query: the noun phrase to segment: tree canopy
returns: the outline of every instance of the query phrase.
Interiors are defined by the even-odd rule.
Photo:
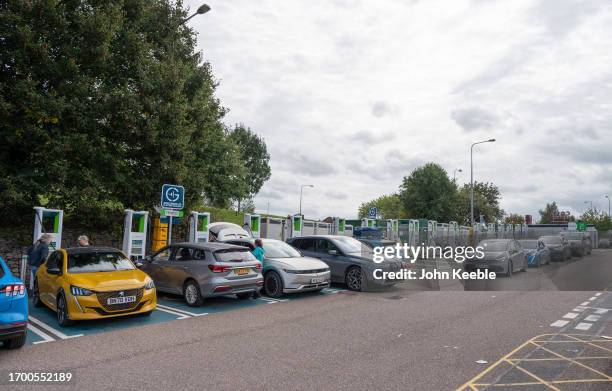
[[[369,207],[377,207],[380,218],[387,219],[397,219],[406,218],[407,216],[402,207],[400,198],[398,194],[392,194],[390,195],[384,195],[368,202],[362,203],[359,208],[358,213],[360,219],[368,217]]]
[[[0,120],[0,204],[4,215],[19,215],[38,203],[96,216],[105,211],[125,208],[150,209],[159,202],[159,191],[163,183],[182,184],[186,189],[187,207],[207,200],[214,206],[226,206],[240,188],[245,178],[258,179],[246,185],[246,194],[256,193],[269,175],[267,152],[245,162],[243,147],[221,121],[227,111],[215,96],[216,83],[209,65],[195,48],[195,33],[183,23],[187,13],[182,3],[165,0],[106,0],[102,1],[10,0],[0,5]],[[258,148],[265,150],[264,140],[258,139]],[[258,138],[248,129],[249,138]]]

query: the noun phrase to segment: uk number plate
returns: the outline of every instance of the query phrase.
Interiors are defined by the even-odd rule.
[[[107,300],[107,304],[110,305],[115,305],[120,304],[131,303],[136,301],[136,296],[127,296],[123,297],[109,298]]]
[[[317,278],[313,278],[309,281],[314,284],[315,283],[321,283],[325,281],[326,280],[322,277],[315,277]]]

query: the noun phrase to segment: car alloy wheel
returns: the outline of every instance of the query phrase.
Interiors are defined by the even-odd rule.
[[[202,306],[203,302],[199,289],[199,288],[194,281],[190,281],[185,285],[184,292],[184,296],[186,303],[190,306],[195,306],[193,307]]]
[[[271,271],[266,274],[265,279],[264,287],[266,295],[273,297],[281,297],[283,294],[283,286],[281,278],[276,272]]]
[[[60,292],[57,302],[57,319],[60,326],[69,326],[74,322],[69,319],[67,305],[64,294]]]
[[[346,284],[349,290],[355,291],[359,291],[362,289],[362,285],[363,273],[359,267],[351,267],[348,271],[346,275]]]

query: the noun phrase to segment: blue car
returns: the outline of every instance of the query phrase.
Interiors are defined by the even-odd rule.
[[[527,258],[529,267],[538,267],[542,265],[550,264],[551,260],[551,255],[550,251],[542,241],[538,240],[520,240],[519,242],[525,251]]]
[[[25,343],[27,333],[28,317],[28,298],[24,283],[19,279],[13,276],[1,256],[0,259],[0,340],[4,348],[11,349],[21,348]]]

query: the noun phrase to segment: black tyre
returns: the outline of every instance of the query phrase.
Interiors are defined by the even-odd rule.
[[[43,303],[41,302],[40,297],[37,278],[36,280],[35,278],[31,295],[32,303],[34,307],[42,307]]]
[[[508,262],[508,266],[507,271],[505,275],[506,277],[510,278],[512,276],[513,272],[513,265],[512,261],[509,260]]]
[[[188,306],[195,307],[199,307],[203,305],[203,300],[199,286],[194,280],[190,280],[185,283],[183,290],[183,295],[186,302]]]
[[[27,333],[23,333],[21,336],[7,340],[4,341],[4,343],[3,347],[6,349],[15,349],[20,348],[24,345],[26,341]]]
[[[284,285],[281,276],[277,272],[273,271],[269,271],[264,278],[264,291],[266,295],[270,297],[277,298],[284,296]]]
[[[354,266],[348,269],[345,278],[345,282],[348,289],[352,291],[362,291],[362,284],[364,280],[363,272],[360,267]]]
[[[244,293],[240,293],[236,294],[237,298],[240,300],[244,300],[252,298],[254,296],[254,292],[246,292]]]
[[[67,327],[73,325],[74,321],[69,318],[68,308],[64,293],[62,292],[58,295],[57,302],[56,314],[57,316],[58,324],[63,327]]]

